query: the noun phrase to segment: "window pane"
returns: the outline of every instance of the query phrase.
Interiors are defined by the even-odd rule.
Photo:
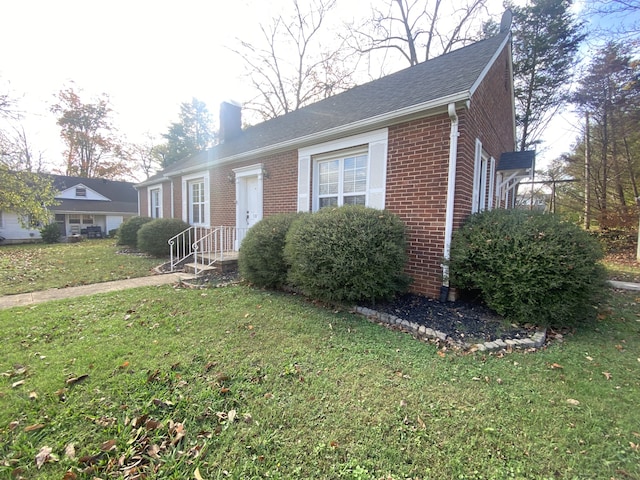
[[[327,197],[323,198],[319,198],[319,207],[322,208],[330,206],[337,206],[338,204],[338,198],[336,197]]]
[[[365,201],[366,197],[365,195],[356,195],[354,196],[345,196],[344,199],[344,204],[347,205],[365,205]]]

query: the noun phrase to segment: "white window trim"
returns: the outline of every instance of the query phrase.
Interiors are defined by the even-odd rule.
[[[476,138],[474,162],[474,170],[473,183],[471,212],[476,213],[493,208],[493,195],[495,180],[495,161],[482,147],[482,142]]]
[[[148,192],[148,211],[149,217],[154,218],[163,218],[163,190],[162,185],[157,185],[159,186],[149,187]],[[152,201],[153,197],[153,192],[158,191],[159,207],[158,216],[156,217],[153,216],[153,205]]]
[[[387,156],[388,152],[388,128],[378,130],[330,141],[304,148],[298,149],[298,211],[309,211],[309,187],[312,179],[308,177],[313,173],[313,196],[311,204],[312,211],[317,211],[319,203],[318,198],[318,175],[317,158],[329,159],[332,155],[339,156],[339,151],[360,147],[367,151],[367,178],[366,205],[376,208],[383,209],[385,204]],[[373,175],[372,160],[372,153],[374,149],[380,152],[380,158],[375,158],[376,167],[381,170],[381,178],[378,178],[378,183],[374,186],[371,181]],[[373,198],[375,205],[371,205]],[[312,166],[312,156],[314,161]]]
[[[189,223],[189,184],[196,180],[203,179],[204,183],[204,195],[205,199],[204,214],[204,222],[193,225],[196,226],[210,227],[210,171],[203,171],[182,177],[182,220]]]
[[[313,157],[313,190],[314,194],[313,205],[313,211],[317,211],[320,207],[320,201],[319,184],[320,176],[319,167],[321,163],[337,160],[339,161],[339,169],[338,192],[334,195],[326,195],[332,197],[334,196],[338,198],[338,206],[343,206],[345,194],[343,190],[344,178],[344,159],[359,156],[367,156],[366,175],[366,183],[364,192],[359,192],[356,196],[365,195],[365,205],[368,205],[369,194],[368,196],[370,172],[369,150],[367,146],[362,146],[350,150],[338,152],[333,152],[316,156]]]

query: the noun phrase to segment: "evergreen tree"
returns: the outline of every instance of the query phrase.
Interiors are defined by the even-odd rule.
[[[569,10],[573,0],[534,0],[524,6],[512,6],[514,17],[512,30],[513,34],[514,83],[515,89],[519,149],[523,151],[529,149],[540,140],[541,135],[551,118],[569,100],[569,91],[580,44],[585,37],[581,23],[576,20]]]
[[[214,138],[211,116],[205,103],[193,97],[191,102],[185,102],[180,105],[179,121],[175,122],[170,125],[167,133],[162,135],[167,142],[156,149],[157,154],[162,157],[163,168],[177,161],[197,153],[209,147],[214,142]]]

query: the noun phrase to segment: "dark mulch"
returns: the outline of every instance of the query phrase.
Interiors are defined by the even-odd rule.
[[[529,326],[526,328],[507,322],[500,316],[485,306],[477,302],[469,300],[450,302],[442,302],[415,294],[406,294],[398,297],[391,301],[367,306],[375,310],[393,315],[399,318],[445,333],[457,342],[478,343],[492,341],[498,339],[507,339],[526,338],[533,334],[535,329]]]

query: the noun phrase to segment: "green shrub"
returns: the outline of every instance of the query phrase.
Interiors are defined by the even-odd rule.
[[[50,223],[40,229],[40,234],[44,243],[50,244],[54,243],[58,243],[61,235],[59,225],[55,223]]]
[[[137,247],[141,251],[157,257],[164,257],[169,255],[169,249],[168,240],[188,228],[190,224],[178,219],[170,219],[156,219],[146,223],[141,226],[138,232]]]
[[[149,217],[134,216],[128,219],[119,226],[118,237],[117,245],[126,245],[135,248],[137,247],[138,235],[139,229],[145,224],[152,221],[153,219]]]
[[[109,230],[108,234],[108,238],[116,238],[118,235],[119,230],[120,229],[117,228]]]
[[[334,209],[326,208],[313,214],[302,216],[293,223],[286,236],[285,259],[290,266],[288,282],[310,296],[323,300],[345,302],[373,301],[392,297],[395,293],[406,290],[410,279],[403,273],[406,260],[406,242],[405,227],[398,217],[388,212],[357,206],[346,206]]]
[[[256,224],[248,231],[239,250],[238,265],[240,273],[244,279],[261,287],[278,288],[286,284],[288,268],[284,258],[284,250],[286,234],[294,220],[303,214],[295,213],[284,213],[266,217]]]
[[[488,306],[511,321],[541,325],[562,326],[572,325],[591,319],[595,311],[593,306],[604,286],[604,271],[598,260],[602,258],[602,252],[598,243],[583,230],[571,223],[562,221],[559,216],[516,210],[494,210],[472,215],[464,225],[454,233],[451,248],[450,274],[451,285],[465,289],[477,289]]]

